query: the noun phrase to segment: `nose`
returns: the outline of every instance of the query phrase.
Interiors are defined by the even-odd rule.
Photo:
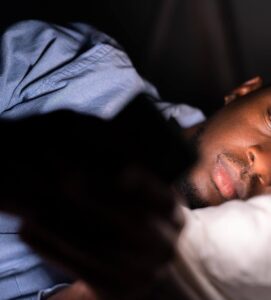
[[[265,187],[271,185],[271,145],[266,145],[262,146],[260,145],[256,145],[248,148],[247,153],[249,165],[252,174],[257,176],[261,184]]]

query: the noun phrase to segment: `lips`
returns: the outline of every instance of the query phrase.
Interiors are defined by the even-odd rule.
[[[220,193],[222,197],[228,200],[236,198],[242,199],[245,198],[246,192],[247,190],[245,182],[240,179],[241,167],[237,164],[233,162],[224,155],[223,154],[218,156],[218,159],[212,174],[212,179]]]
[[[213,180],[217,188],[222,196],[227,199],[232,199],[236,197],[237,195],[233,181],[231,177],[225,168],[220,161],[219,161],[216,166],[213,173]]]

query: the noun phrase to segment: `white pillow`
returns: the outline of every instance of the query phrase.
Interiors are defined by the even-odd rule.
[[[271,299],[271,195],[256,196],[245,202],[237,200],[227,202],[219,206],[193,210],[183,208],[186,224],[179,238],[178,247],[180,254],[184,259],[195,276],[209,296],[208,298],[217,300],[222,299],[242,300]]]

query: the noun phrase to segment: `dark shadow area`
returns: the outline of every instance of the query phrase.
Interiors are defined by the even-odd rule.
[[[175,245],[170,236],[177,236],[183,224],[181,219],[175,216],[176,199],[171,187],[182,171],[190,165],[194,158],[190,150],[182,142],[179,135],[163,118],[146,96],[140,95],[111,121],[103,121],[94,117],[82,115],[68,111],[60,111],[15,121],[0,121],[0,128],[3,145],[9,145],[0,152],[5,157],[0,178],[2,183],[0,209],[17,214],[23,218],[22,237],[40,253],[89,283],[100,291],[108,292],[108,299],[144,299],[155,300],[151,290],[157,273],[175,258]],[[159,299],[178,299],[184,291],[176,287],[169,292],[160,295]],[[168,287],[168,275],[158,281],[160,289]],[[167,228],[168,237],[160,232],[161,224]]]

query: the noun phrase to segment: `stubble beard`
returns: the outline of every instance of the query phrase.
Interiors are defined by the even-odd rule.
[[[206,207],[208,206],[208,202],[200,197],[199,195],[199,191],[195,184],[192,182],[190,173],[193,166],[192,166],[182,174],[177,184],[177,187],[181,194],[184,198],[189,208],[194,209]],[[192,150],[196,152],[196,156],[199,157],[199,148],[201,142],[202,136],[205,130],[205,126],[201,126],[196,132],[191,139],[189,143]]]

